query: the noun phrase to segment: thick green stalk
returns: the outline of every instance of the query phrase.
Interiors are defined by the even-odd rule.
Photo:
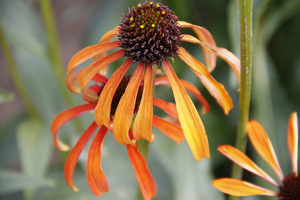
[[[55,25],[52,8],[51,4],[51,0],[40,0],[40,4],[42,13],[43,15],[45,28],[46,30],[48,42],[48,53],[54,69],[53,68],[56,77],[64,98],[68,106],[70,107],[73,105],[73,101],[65,85],[65,76],[64,78],[65,73],[64,66],[59,46],[59,42]]]
[[[249,118],[249,112],[251,89],[252,65],[252,34],[253,30],[252,22],[253,0],[239,0],[239,13],[240,35],[240,43],[241,65],[241,83],[240,88],[239,111],[239,115],[237,135],[236,142],[236,147],[244,153],[246,149],[247,140],[246,133],[246,124]],[[240,179],[242,175],[242,169],[236,165],[234,165],[232,171],[232,177],[235,178]],[[230,200],[239,199],[237,197],[232,196],[229,198]]]
[[[41,120],[41,116],[40,114],[34,105],[24,86],[24,84],[21,77],[20,76],[13,57],[11,53],[3,31],[2,28],[1,21],[0,24],[0,44],[5,58],[7,63],[8,68],[10,72],[11,77],[14,83],[15,87],[19,94],[23,102],[25,107],[32,118],[39,120]]]

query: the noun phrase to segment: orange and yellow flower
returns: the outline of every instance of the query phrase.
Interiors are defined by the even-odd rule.
[[[87,159],[87,181],[93,193],[99,196],[108,191],[108,183],[104,174],[101,168],[101,148],[106,134],[109,129],[115,135],[114,119],[116,121],[115,115],[118,111],[121,100],[126,93],[129,86],[135,83],[135,73],[130,77],[123,77],[115,90],[111,101],[109,113],[112,126],[109,127],[102,125],[96,134],[90,147]],[[93,78],[96,83],[85,88],[81,93],[83,100],[87,103],[64,111],[56,116],[51,125],[51,130],[53,137],[53,141],[56,148],[62,151],[66,151],[71,148],[58,138],[58,132],[63,125],[74,118],[87,112],[96,110],[99,98],[105,90],[106,85],[114,78],[109,79],[97,73]],[[173,123],[155,115],[142,115],[143,120],[151,121],[150,128],[155,127],[177,143],[181,143],[185,138],[181,127],[176,124],[178,117],[175,104],[151,96],[151,103],[148,109],[152,109],[152,104],[164,111],[175,123]],[[136,175],[144,199],[150,199],[156,195],[156,184],[148,168],[146,161],[138,149],[135,143],[126,144],[128,156]],[[73,147],[66,160],[64,170],[64,175],[67,183],[75,192],[79,189],[73,185],[73,175],[76,163],[82,151],[93,134],[98,129],[99,125],[94,121],[86,130],[82,135],[75,146]],[[146,112],[140,110],[145,102],[143,99],[145,92],[147,92],[146,86],[149,80],[146,79],[142,82],[137,84],[136,89],[137,96],[134,100],[133,109],[136,118],[141,117],[138,113]],[[180,80],[185,88],[193,94],[200,101],[202,101],[202,96],[195,86],[188,82]],[[130,140],[141,137],[137,131],[135,136],[134,131],[138,128],[142,129],[146,127],[136,127],[140,124],[133,124],[133,126],[129,127],[128,134]],[[157,78],[154,85],[170,85],[168,78]],[[149,138],[150,141],[153,141],[154,135],[151,131]],[[147,67],[146,73],[149,73],[151,67]],[[122,71],[121,66],[115,73]],[[130,63],[129,60],[124,63]],[[146,76],[149,78],[153,76]]]
[[[209,31],[202,27],[182,21],[178,21],[176,15],[166,6],[160,3],[146,2],[142,4],[138,4],[137,8],[133,7],[123,19],[121,24],[112,30],[107,32],[101,39],[99,43],[85,48],[73,56],[68,65],[66,83],[69,89],[75,93],[79,93],[86,88],[96,74],[107,68],[108,65],[123,57],[128,57],[107,82],[102,91],[95,109],[95,120],[98,126],[102,126],[111,127],[111,115],[110,110],[114,94],[120,82],[125,75],[129,68],[134,63],[138,63],[124,94],[121,98],[114,115],[113,126],[113,131],[116,141],[121,144],[129,144],[134,145],[134,141],[143,138],[151,142],[153,141],[151,126],[153,122],[153,83],[157,74],[153,71],[162,71],[164,80],[168,82],[172,89],[175,100],[179,121],[186,139],[196,160],[200,160],[204,157],[210,157],[209,147],[205,129],[194,105],[186,91],[185,84],[179,80],[168,59],[177,56],[187,64],[223,109],[226,115],[232,109],[233,105],[230,97],[222,84],[215,80],[210,73],[215,68],[217,55],[226,61],[234,72],[239,80],[240,68],[240,63],[239,59],[226,49],[217,47],[215,41]],[[187,52],[184,48],[178,45],[182,42],[188,42],[201,45],[203,49],[205,60],[207,67]],[[129,137],[129,132],[134,116],[134,106],[139,86],[142,80],[144,80],[144,87],[139,110],[135,117],[133,124],[133,137]],[[89,66],[75,73],[77,66],[90,58],[95,59]],[[197,37],[191,35],[181,34],[180,29],[189,28],[193,30]],[[209,107],[205,99],[201,96],[201,102],[204,106],[204,112],[208,111]],[[112,41],[113,37],[117,37],[117,41]],[[111,50],[117,50],[112,53],[107,52]],[[161,70],[154,70],[157,68]]]
[[[290,117],[287,130],[287,137],[288,147],[291,159],[292,173],[285,176],[284,175],[281,169],[271,142],[267,134],[261,125],[256,121],[250,121],[247,125],[247,132],[250,140],[255,149],[262,158],[268,163],[275,173],[280,181],[280,184],[276,181],[259,167],[252,160],[239,150],[229,145],[223,145],[218,147],[219,151],[228,158],[241,167],[246,170],[265,180],[278,188],[278,191],[274,191],[251,183],[246,181],[230,178],[222,178],[214,180],[213,184],[216,188],[225,193],[236,196],[245,196],[258,195],[273,196],[283,200],[293,200],[300,199],[300,177],[298,173],[298,125],[296,112],[293,112]]]

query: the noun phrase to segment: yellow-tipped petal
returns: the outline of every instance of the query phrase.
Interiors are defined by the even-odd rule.
[[[179,21],[180,28],[191,28],[195,33],[199,39],[200,41],[208,43],[214,46],[216,46],[216,45],[215,41],[210,32],[206,29],[200,26],[194,25],[187,22],[181,21]],[[209,71],[213,71],[216,65],[216,55],[210,51],[203,47],[203,50],[205,61]]]
[[[223,85],[215,80],[211,75],[204,65],[199,61],[187,52],[184,48],[180,47],[179,50],[179,55],[180,59],[184,61],[193,71],[198,77],[203,84],[221,107],[222,108],[223,108],[225,114],[228,114],[231,109],[233,108],[233,104],[231,99],[229,95]]]
[[[245,181],[229,178],[221,178],[219,179],[213,180],[213,186],[224,193],[231,195],[238,196],[245,196],[260,195],[271,196],[275,196],[278,194],[275,192],[264,188]]]
[[[113,122],[113,131],[116,141],[120,144],[133,144],[132,140],[130,139],[128,134],[132,121],[134,109],[135,109],[136,99],[138,92],[139,87],[142,80],[145,67],[145,63],[140,63],[137,67],[132,76],[126,88],[125,92],[121,98],[119,102],[118,106],[116,110]]]
[[[259,167],[247,156],[239,150],[229,145],[222,145],[218,147],[218,151],[220,152],[232,161],[241,167],[262,178],[274,185],[278,187],[279,186],[278,183],[267,174]]]
[[[257,121],[253,120],[247,123],[247,130],[248,136],[251,142],[255,149],[264,160],[269,164],[276,174],[280,180],[283,180],[284,176],[279,165],[277,158],[270,140],[267,134],[264,129]]]
[[[153,110],[153,69],[151,65],[148,65],[146,69],[145,75],[143,92],[141,101],[138,112],[135,119],[133,126],[133,135],[134,139],[139,140],[143,138],[149,141],[149,142],[153,142],[152,131]]]
[[[210,158],[208,141],[204,127],[195,107],[192,101],[188,95],[180,81],[173,70],[171,64],[167,60],[163,61],[163,66],[165,70],[167,76],[171,84],[176,104],[177,111],[180,123],[187,141],[196,160],[199,161],[204,157]]]
[[[203,47],[207,49],[227,62],[227,63],[235,74],[237,78],[239,83],[240,83],[241,64],[239,59],[233,54],[229,51],[227,49],[218,47],[214,45],[204,42],[199,41],[198,39],[190,35],[187,35],[183,34],[182,39],[182,40],[187,42],[199,44]]]
[[[289,151],[290,153],[292,165],[292,169],[293,173],[297,174],[298,172],[298,133],[298,126],[297,113],[295,112],[293,112],[290,117],[288,125],[288,131],[287,129],[288,135],[288,139],[287,137]]]
[[[104,125],[107,127],[110,127],[110,123],[111,115],[110,117],[111,109],[111,105],[115,92],[117,89],[121,81],[130,67],[132,63],[132,58],[127,58],[129,59],[125,60],[123,64],[115,71],[111,77],[107,82],[104,87],[99,97],[98,103],[95,109],[95,120],[99,126]]]

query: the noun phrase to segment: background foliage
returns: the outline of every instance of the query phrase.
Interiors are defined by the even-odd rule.
[[[58,78],[55,73],[47,39],[47,30],[44,23],[39,0],[0,0],[0,22],[15,62],[21,83],[37,111],[40,120],[35,120],[25,108],[19,94],[16,90],[3,55],[0,56],[0,199],[11,200],[85,199],[98,199],[89,190],[85,177],[85,168],[86,152],[81,156],[75,175],[75,183],[81,190],[76,194],[67,187],[63,177],[63,166],[67,153],[60,152],[53,148],[51,134],[49,129],[52,119],[60,112],[70,107],[70,103],[65,100]],[[258,120],[263,125],[270,136],[285,174],[291,172],[286,142],[286,130],[289,114],[293,111],[300,111],[300,93],[298,88],[300,84],[300,26],[300,0],[254,0],[254,8],[253,81],[250,118]],[[225,199],[225,196],[211,186],[211,179],[230,175],[231,162],[215,150],[219,144],[235,144],[238,107],[238,96],[236,79],[223,61],[218,60],[217,67],[213,74],[216,79],[224,84],[231,95],[236,107],[226,117],[189,69],[181,62],[176,62],[175,69],[182,79],[189,80],[199,87],[211,105],[211,112],[201,117],[205,125],[210,143],[211,159],[205,159],[200,162],[195,161],[186,142],[178,145],[157,132],[156,140],[150,148],[149,166],[158,186],[158,194],[155,199],[164,200],[177,199],[202,200]],[[55,22],[57,26],[60,49],[64,67],[74,53],[86,46],[97,43],[102,34],[118,25],[123,13],[127,12],[128,7],[135,6],[139,1],[119,0],[52,0]],[[180,20],[186,21],[206,27],[213,35],[218,45],[228,49],[239,55],[239,39],[237,0],[166,0],[161,2],[167,5],[176,13]],[[115,142],[113,136],[109,134],[104,143],[102,166],[110,185],[110,191],[99,199],[135,199],[137,183],[127,157],[125,148]],[[65,141],[74,145],[81,133],[90,123],[92,119],[87,113],[75,123],[70,122],[62,130],[60,134]],[[194,55],[202,61],[202,51],[197,45],[184,45]],[[249,145],[248,154],[268,171],[270,170]],[[173,100],[171,89],[157,88],[157,95]],[[245,172],[244,178],[265,185],[262,181]],[[82,103],[80,96],[70,94],[74,105]],[[243,198],[257,200],[258,197]],[[200,105],[195,102],[200,112]]]

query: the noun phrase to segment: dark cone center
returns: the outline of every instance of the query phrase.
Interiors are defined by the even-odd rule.
[[[298,173],[297,177],[295,174],[288,174],[284,179],[282,183],[282,186],[279,187],[280,191],[279,195],[278,195],[280,200],[300,200],[300,177]]]
[[[146,2],[142,4],[138,4],[138,8],[132,7],[128,14],[123,17],[119,32],[120,47],[124,49],[124,55],[133,58],[134,62],[142,61],[148,64],[159,64],[168,57],[174,57],[178,52],[178,46],[181,42],[181,34],[177,16],[166,6],[160,3]]]

